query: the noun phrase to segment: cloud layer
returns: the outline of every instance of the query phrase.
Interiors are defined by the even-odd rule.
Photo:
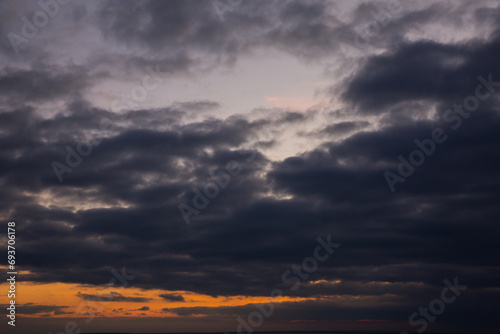
[[[499,256],[498,235],[500,180],[500,115],[498,93],[500,82],[499,6],[488,3],[402,2],[378,33],[364,38],[368,44],[356,58],[345,58],[340,45],[355,47],[355,37],[387,10],[387,3],[296,1],[245,1],[225,13],[222,21],[210,1],[130,1],[91,3],[76,1],[64,6],[17,57],[8,41],[2,40],[0,58],[8,63],[0,68],[0,210],[5,219],[16,221],[22,245],[17,252],[24,271],[23,281],[106,285],[110,268],[125,268],[136,277],[134,287],[172,291],[187,291],[214,296],[267,296],[276,288],[306,300],[281,302],[272,321],[320,321],[373,320],[406,323],[410,314],[439,295],[445,279],[458,278],[469,290],[438,320],[447,326],[464,326],[484,331],[498,327],[492,310],[498,309]],[[222,85],[229,85],[215,75],[220,68],[230,72],[246,59],[252,59],[256,70],[260,59],[274,52],[281,52],[307,66],[322,66],[328,84],[317,91],[326,101],[308,109],[263,108],[257,101],[249,113],[222,114],[223,101],[194,97],[165,103],[161,86],[149,96],[157,107],[146,106],[137,101],[122,110],[112,110],[113,100],[134,97],[125,84],[140,85],[147,66],[162,68],[164,83],[181,86],[207,76]],[[329,235],[343,247],[300,285],[295,291],[282,280],[282,273],[314,252],[317,237]],[[391,193],[383,173],[398,171],[400,155],[407,159],[416,148],[415,140],[429,139],[438,127],[448,138]],[[255,305],[191,307],[182,294],[165,292],[158,297],[182,306],[163,310],[179,316],[235,317],[248,315]],[[463,114],[447,111],[476,93],[479,83],[487,96],[475,111]],[[38,8],[34,2],[16,6],[2,2],[1,9],[21,17]],[[65,306],[27,305],[22,313],[65,312]],[[22,20],[0,21],[2,35],[22,29]],[[150,300],[114,292],[113,301],[145,303]],[[291,151],[284,159],[273,157],[281,146]],[[96,295],[77,293],[82,300],[96,300]],[[190,207],[187,225],[180,204]],[[134,308],[148,312],[148,305]],[[295,144],[305,138],[307,145]]]

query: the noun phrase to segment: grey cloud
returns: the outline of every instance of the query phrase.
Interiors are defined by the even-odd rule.
[[[35,102],[43,100],[49,100],[57,98],[64,98],[76,91],[80,92],[89,85],[89,80],[88,76],[80,70],[74,69],[67,71],[67,73],[61,73],[56,74],[52,71],[48,70],[17,70],[10,68],[4,68],[0,73],[0,83],[1,99],[4,103],[7,102],[28,101]]]
[[[166,300],[171,301],[180,302],[184,302],[185,300],[183,296],[179,294],[161,294],[158,296]]]
[[[343,135],[347,133],[351,132],[355,130],[361,129],[369,125],[370,123],[366,121],[344,121],[346,122],[342,122],[334,124],[329,125],[324,128],[320,131],[322,134],[335,135]]]
[[[125,296],[116,292],[112,291],[108,293],[106,292],[102,294],[83,294],[78,292],[77,296],[82,299],[90,301],[107,302],[134,302],[138,303],[143,302],[147,302],[151,299],[148,298],[140,297]]]

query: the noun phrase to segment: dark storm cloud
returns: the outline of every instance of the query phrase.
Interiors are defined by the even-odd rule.
[[[328,11],[329,4],[315,1],[310,2],[300,1],[292,1],[285,4],[279,15],[281,25],[266,35],[268,43],[276,42],[288,50],[301,56],[314,57],[322,56],[325,53],[337,48],[339,35],[336,29],[343,24],[335,14],[330,14]]]
[[[368,59],[346,82],[344,100],[356,107],[361,115],[385,113],[379,129],[367,131],[367,121],[343,121],[322,125],[322,134],[351,136],[341,142],[327,142],[300,155],[272,162],[261,151],[261,133],[282,126],[300,126],[315,117],[314,113],[270,111],[265,117],[252,121],[243,116],[187,122],[190,116],[219,108],[217,101],[188,100],[157,109],[125,110],[118,115],[102,109],[81,97],[88,86],[98,81],[83,68],[2,69],[0,87],[5,104],[0,113],[0,173],[2,188],[0,209],[3,215],[20,223],[17,232],[24,240],[18,254],[28,272],[23,278],[36,282],[63,282],[104,285],[113,277],[111,270],[125,267],[136,279],[130,284],[137,288],[190,291],[216,296],[268,296],[272,288],[282,288],[288,296],[313,297],[319,300],[281,304],[276,320],[387,319],[406,321],[409,314],[438,296],[444,278],[457,277],[470,287],[457,307],[440,318],[444,322],[493,325],[492,310],[498,309],[498,216],[500,149],[498,97],[491,97],[455,131],[441,118],[444,109],[473,93],[479,75],[499,81],[500,42],[496,37],[451,44],[428,40],[411,42],[403,38],[410,24],[429,22],[443,14],[448,7],[442,5],[393,20],[385,35],[372,43],[394,43],[394,49]],[[196,52],[234,55],[260,45],[278,48],[309,60],[323,57],[335,49],[345,33],[369,19],[371,6],[360,4],[353,22],[342,24],[328,14],[325,2],[246,2],[220,22],[210,2],[107,2],[99,9],[100,27],[108,39],[131,49],[120,59],[139,68],[163,58],[165,72],[187,72],[197,64]],[[398,167],[397,157],[415,150],[413,140],[427,138],[435,127],[442,127],[450,138],[393,194],[389,190],[382,173]],[[337,254],[311,273],[295,292],[282,278],[284,272],[314,252],[317,237],[329,235],[343,246]],[[196,190],[202,189],[213,179],[212,173],[222,170],[233,159],[243,168],[187,227],[177,206],[181,203],[192,205]],[[79,143],[102,139],[60,183],[51,167],[52,161],[65,162],[68,146],[76,150]],[[164,311],[182,315],[243,316],[255,308],[251,305],[235,307],[170,308]],[[24,106],[24,102],[53,101],[72,94],[55,116],[43,116],[38,106]],[[344,304],[323,299],[328,296],[379,298],[380,304]],[[29,313],[63,312],[60,306],[25,306]],[[128,296],[113,292],[113,301],[147,303],[147,298]],[[252,30],[257,29],[253,39],[244,42],[232,33]],[[184,296],[166,293],[158,296],[169,301],[184,301]],[[498,17],[477,9],[474,16],[496,21]],[[116,58],[102,55],[95,62],[110,65]],[[437,120],[424,117],[431,107],[437,107]],[[100,130],[100,122],[107,117],[114,128]],[[78,294],[84,300],[98,300],[97,294]],[[141,57],[134,53],[145,48],[150,54]],[[275,141],[264,138],[270,148]]]
[[[105,32],[109,33],[119,40],[146,44],[151,47],[164,47],[166,42],[180,42],[193,39],[205,38],[214,36],[211,29],[201,29],[205,24],[209,27],[217,22],[214,16],[207,15],[212,4],[206,3],[196,3],[192,1],[172,1],[169,3],[165,3],[157,1],[148,1],[139,3],[132,1],[108,1],[102,9],[101,13],[102,19],[101,23]],[[194,31],[194,33],[188,34],[189,30]],[[207,41],[207,45],[211,45],[210,41]],[[196,20],[206,18],[203,20]]]
[[[491,288],[496,286],[500,273],[491,269],[499,255],[494,236],[499,232],[494,219],[498,214],[495,189],[500,182],[497,174],[499,139],[497,129],[500,124],[496,110],[490,105],[469,118],[460,131],[404,184],[395,196],[389,192],[382,176],[386,166],[396,163],[395,157],[410,150],[414,138],[421,138],[441,123],[433,121],[389,126],[380,131],[359,133],[338,144],[326,144],[314,151],[273,164],[266,181],[256,174],[269,164],[261,154],[251,163],[244,163],[249,152],[233,149],[251,135],[251,131],[271,122],[251,122],[236,118],[183,125],[170,124],[171,130],[139,130],[118,126],[62,184],[57,183],[50,167],[51,158],[59,159],[65,144],[76,145],[69,132],[62,143],[55,135],[51,150],[43,146],[37,136],[27,136],[33,144],[18,143],[21,155],[4,154],[6,166],[18,166],[5,169],[6,184],[11,194],[5,210],[14,208],[13,216],[24,224],[19,231],[26,240],[20,255],[33,274],[26,278],[37,281],[106,284],[112,276],[108,267],[125,268],[138,278],[132,283],[139,287],[185,290],[214,295],[268,295],[273,287],[282,288],[287,294],[307,297],[328,294],[352,295],[356,296],[393,294],[410,299],[405,310],[431,299],[444,278],[459,275],[468,286]],[[201,188],[209,178],[208,171],[234,159],[243,163],[243,170],[194,222],[188,230],[177,208],[179,202],[190,203],[192,187]],[[311,280],[341,280],[340,285],[304,285],[292,292],[280,276],[293,264],[298,264],[315,249],[315,237],[329,233],[345,246],[334,259],[325,263],[310,276]],[[117,200],[133,203],[132,207],[67,210],[63,207],[45,207],[29,201],[30,197],[16,189],[49,189],[60,198],[69,198],[77,202],[91,199],[110,204]],[[82,104],[78,113],[47,122],[30,117],[34,135],[40,128],[72,129],[71,122],[80,124],[79,131],[96,127],[99,119],[108,113]],[[249,309],[228,311],[184,308],[172,312],[188,315],[197,312],[243,314]],[[135,187],[145,173],[160,173],[167,183],[144,183],[142,188]],[[260,197],[271,188],[294,196],[289,201]],[[27,118],[5,113],[5,130]],[[337,306],[326,303],[323,310],[301,316],[315,320]],[[147,129],[152,120],[141,122],[140,112],[132,112],[135,116],[134,127]],[[168,109],[146,113],[147,118],[156,117],[161,121]],[[172,163],[176,156],[184,158],[190,170]],[[401,285],[402,281],[426,283],[423,287]],[[383,310],[398,319],[403,311]],[[77,257],[79,263],[67,271],[67,264]],[[145,302],[134,297],[123,297],[124,301]],[[286,115],[287,119],[297,122],[302,117]],[[207,146],[215,149],[210,155],[203,151]],[[395,285],[383,286],[375,282],[389,282]],[[296,314],[292,305],[287,315]],[[12,133],[12,139],[19,139],[20,134]],[[469,228],[470,221],[476,222],[473,230]],[[82,294],[82,298],[98,298]],[[31,182],[22,178],[31,175]]]
[[[241,306],[227,307],[187,307],[164,309],[162,311],[176,314],[182,316],[199,315],[237,318],[239,316],[245,319],[253,312],[258,312],[263,309],[271,314],[269,321],[312,320],[323,321],[327,318],[329,321],[356,320],[361,318],[387,321],[391,320],[396,321],[406,320],[410,314],[418,310],[418,306],[428,307],[430,300],[423,298],[414,299],[410,302],[394,295],[387,295],[377,299],[367,298],[362,305],[355,306],[354,299],[343,301],[336,301],[320,299],[296,302],[273,303],[272,307],[269,303],[262,304],[258,307],[250,304]],[[439,319],[445,323],[452,322],[462,325],[475,325],[474,321],[469,316],[478,319],[492,319],[492,312],[482,314],[474,309],[473,303],[478,301],[474,299],[461,294],[462,299],[453,304],[453,311],[449,310],[441,315]],[[495,293],[483,292],[479,296],[486,298],[489,302],[493,302]],[[439,298],[442,287],[433,291],[432,299]],[[456,319],[457,314],[464,316]],[[408,325],[400,329],[409,329]],[[411,304],[416,301],[421,304]],[[239,324],[239,320],[234,323]]]
[[[75,91],[80,92],[89,85],[89,77],[80,69],[67,69],[67,73],[56,72],[53,70],[18,70],[10,68],[5,68],[0,71],[0,97],[1,101],[11,103],[20,101],[25,102],[35,102],[43,100],[52,100],[58,98],[64,98]]]
[[[99,25],[106,38],[128,45],[131,49],[140,50],[145,47],[149,49],[153,57],[146,59],[142,57],[132,57],[126,62],[137,64],[142,63],[141,67],[151,63],[152,59],[166,67],[168,72],[188,71],[191,67],[196,66],[203,62],[209,63],[229,60],[234,61],[237,54],[247,47],[233,33],[235,28],[240,32],[245,32],[242,28],[255,25],[251,19],[234,21],[239,22],[251,21],[247,23],[236,23],[244,27],[237,27],[221,22],[215,10],[212,2],[182,1],[177,0],[167,3],[156,1],[147,1],[139,3],[131,1],[106,1],[99,10],[98,19]],[[199,55],[200,50],[214,57],[209,60],[200,60]],[[118,58],[124,58],[118,54]]]
[[[161,294],[158,296],[164,299],[169,301],[184,302],[185,300],[183,296],[178,294]]]
[[[84,103],[70,104],[71,113],[49,121],[23,116],[22,112],[3,113],[6,133],[23,126],[30,128],[30,141],[22,140],[26,135],[14,131],[2,140],[11,144],[17,141],[21,156],[10,154],[7,145],[4,150],[4,175],[8,181],[5,185],[11,189],[8,199],[4,204],[5,211],[18,207],[14,215],[25,222],[24,227],[25,235],[40,247],[37,253],[25,252],[26,260],[40,269],[53,266],[47,259],[47,254],[58,254],[54,260],[53,272],[37,273],[36,278],[42,281],[51,281],[66,271],[64,281],[79,281],[80,273],[56,268],[78,254],[86,254],[81,260],[80,264],[88,269],[97,258],[107,258],[118,266],[123,254],[133,255],[138,249],[133,239],[137,237],[147,239],[156,234],[159,239],[167,237],[158,247],[165,247],[167,239],[171,241],[179,237],[176,252],[183,253],[186,248],[182,240],[188,236],[177,206],[182,200],[188,204],[191,198],[189,192],[194,186],[202,188],[209,178],[209,171],[221,168],[229,161],[234,159],[243,162],[252,154],[249,150],[235,151],[228,148],[241,144],[249,133],[260,126],[259,122],[252,124],[242,119],[232,118],[225,121],[210,121],[182,126],[170,124],[172,131],[135,130],[117,126],[115,134],[110,133],[88,158],[62,184],[58,184],[50,166],[52,159],[64,161],[65,145],[75,146],[81,133],[98,127],[98,121],[110,113],[90,107]],[[244,164],[244,171],[209,208],[207,215],[227,211],[228,207],[234,209],[248,200],[249,190],[253,192],[259,189],[259,182],[252,181],[258,166],[265,163],[264,157],[258,153],[252,164]],[[55,199],[71,199],[76,204],[82,201],[95,200],[101,203],[114,203],[118,200],[124,200],[134,204],[135,209],[92,209],[72,212],[70,208],[63,209],[49,208],[32,203],[30,196],[20,191],[19,186],[26,191],[50,189]],[[170,110],[133,112],[129,115],[137,128],[150,127],[152,117],[164,124],[168,122],[164,117]],[[142,189],[135,189],[135,184],[145,173],[159,173],[167,178],[168,183],[154,184]],[[109,279],[110,272],[97,264],[96,271],[88,271],[86,281],[97,283]],[[147,255],[150,260],[161,265],[169,263],[188,267],[192,261],[188,258],[164,258]],[[188,168],[174,164],[176,157],[185,158]],[[105,242],[106,246],[93,243],[93,239],[98,233]],[[49,139],[52,145],[49,150],[41,144],[41,138]],[[38,171],[26,179],[23,175],[31,167]],[[212,154],[206,154],[203,150],[208,147],[217,148]],[[61,242],[56,245],[49,241],[56,237],[62,237]],[[149,229],[143,229],[143,223],[137,224],[148,219]],[[171,111],[177,114],[178,108]]]
[[[189,66],[179,66],[186,69],[199,63],[193,55],[195,51],[205,52],[213,62],[231,63],[237,60],[239,56],[255,47],[263,46],[283,49],[302,58],[316,58],[328,56],[332,51],[339,52],[339,41],[351,42],[349,35],[353,35],[353,26],[347,25],[338,18],[338,14],[334,4],[320,1],[244,1],[232,10],[224,11],[222,21],[219,16],[213,2],[204,2],[175,0],[165,3],[158,1],[146,1],[139,3],[128,1],[107,1],[99,11],[100,27],[104,35],[108,38],[137,49],[147,47],[157,58],[160,63],[174,56],[187,60]]]
[[[288,320],[322,320],[327,319],[331,321],[340,320],[354,320],[360,317],[363,318],[393,320],[401,319],[406,317],[409,309],[403,309],[393,306],[386,306],[380,307],[374,314],[373,306],[369,305],[362,307],[351,308],[336,302],[317,300],[312,301],[296,302],[287,302],[274,304],[274,311],[271,318],[275,321]],[[236,318],[238,316],[245,318],[252,312],[259,310],[256,306],[252,304],[242,306],[226,307],[188,307],[165,309],[166,312],[170,312],[181,316],[200,315],[207,315],[232,316]],[[387,298],[383,301],[390,303],[395,301],[391,298]],[[266,303],[261,306],[268,311],[269,304]],[[391,318],[386,317],[391,314]]]
[[[146,311],[150,310],[150,308],[146,306],[142,307],[136,310],[137,311]]]
[[[347,122],[342,122],[334,124],[329,125],[324,128],[319,132],[323,134],[334,135],[343,135],[347,133],[351,132],[355,130],[361,129],[369,125],[369,122],[363,121],[345,121]]]
[[[400,45],[394,52],[371,58],[355,77],[349,81],[344,95],[345,99],[359,107],[361,113],[382,113],[386,108],[398,103],[415,101],[452,102],[457,99],[461,100],[467,96],[473,94],[478,83],[477,77],[482,75],[485,79],[491,74],[494,81],[500,79],[500,71],[497,65],[497,58],[500,53],[500,39],[496,39],[486,42],[476,42],[465,44],[451,45],[428,41]]]
[[[112,292],[104,294],[83,294],[78,292],[77,296],[82,299],[87,301],[110,302],[147,302],[151,300],[149,298],[137,297],[125,296],[121,294],[116,292]],[[143,309],[138,309],[141,310]]]

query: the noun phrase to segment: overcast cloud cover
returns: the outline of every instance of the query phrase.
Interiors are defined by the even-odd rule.
[[[193,307],[180,291],[229,298],[237,296],[269,297],[275,287],[293,299],[275,304],[276,312],[257,330],[302,328],[310,330],[372,329],[417,331],[408,322],[408,316],[441,295],[445,278],[468,287],[428,329],[461,332],[498,332],[499,291],[500,143],[500,7],[497,1],[273,1],[244,0],[224,12],[213,1],[73,1],[58,5],[58,11],[30,38],[23,35],[24,17],[33,23],[33,15],[42,8],[34,1],[0,1],[0,211],[4,222],[16,221],[18,267],[26,273],[19,278],[31,284],[60,282],[104,286],[112,276],[109,270],[125,268],[134,276],[133,288],[166,291],[155,298],[179,304],[164,308],[165,318],[150,319],[149,297],[131,295],[123,288],[113,296],[146,315],[126,319],[130,331],[236,331],[238,315],[244,318],[255,309],[254,305]],[[27,304],[24,313],[41,317],[19,318],[19,326],[27,326],[24,333],[35,333],[33,325],[59,332],[67,320],[56,316],[75,315],[73,306],[55,298],[42,305]],[[295,290],[282,280],[283,272],[314,253],[318,237],[328,237],[342,246]],[[437,128],[441,142],[409,176],[401,176],[399,155],[407,161],[419,142],[432,137]],[[227,185],[204,207],[192,201],[222,171],[234,170]],[[100,318],[84,331],[122,330]],[[73,294],[86,301],[96,297],[76,289]],[[2,246],[8,241],[2,226]],[[460,110],[453,105],[471,103]],[[26,295],[19,302],[30,303]]]

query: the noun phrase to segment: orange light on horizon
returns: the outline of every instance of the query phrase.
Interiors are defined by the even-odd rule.
[[[171,291],[155,289],[147,290],[131,287],[107,287],[69,283],[41,283],[26,281],[19,281],[16,293],[16,306],[20,308],[19,316],[35,318],[50,316],[55,317],[124,317],[137,316],[160,317],[182,317],[171,310],[176,308],[207,307],[212,308],[242,306],[249,304],[270,303],[277,303],[293,301],[303,301],[315,298],[289,297],[276,297],[278,298],[247,296],[222,296],[214,297],[189,291]],[[185,301],[171,301],[161,298],[160,294],[178,294],[184,297]],[[39,312],[29,311],[31,307],[39,307],[44,305],[47,310]],[[8,304],[7,294],[1,294],[0,304]],[[8,283],[1,283],[0,288],[7,292]],[[188,316],[203,317],[203,314],[194,314]]]

